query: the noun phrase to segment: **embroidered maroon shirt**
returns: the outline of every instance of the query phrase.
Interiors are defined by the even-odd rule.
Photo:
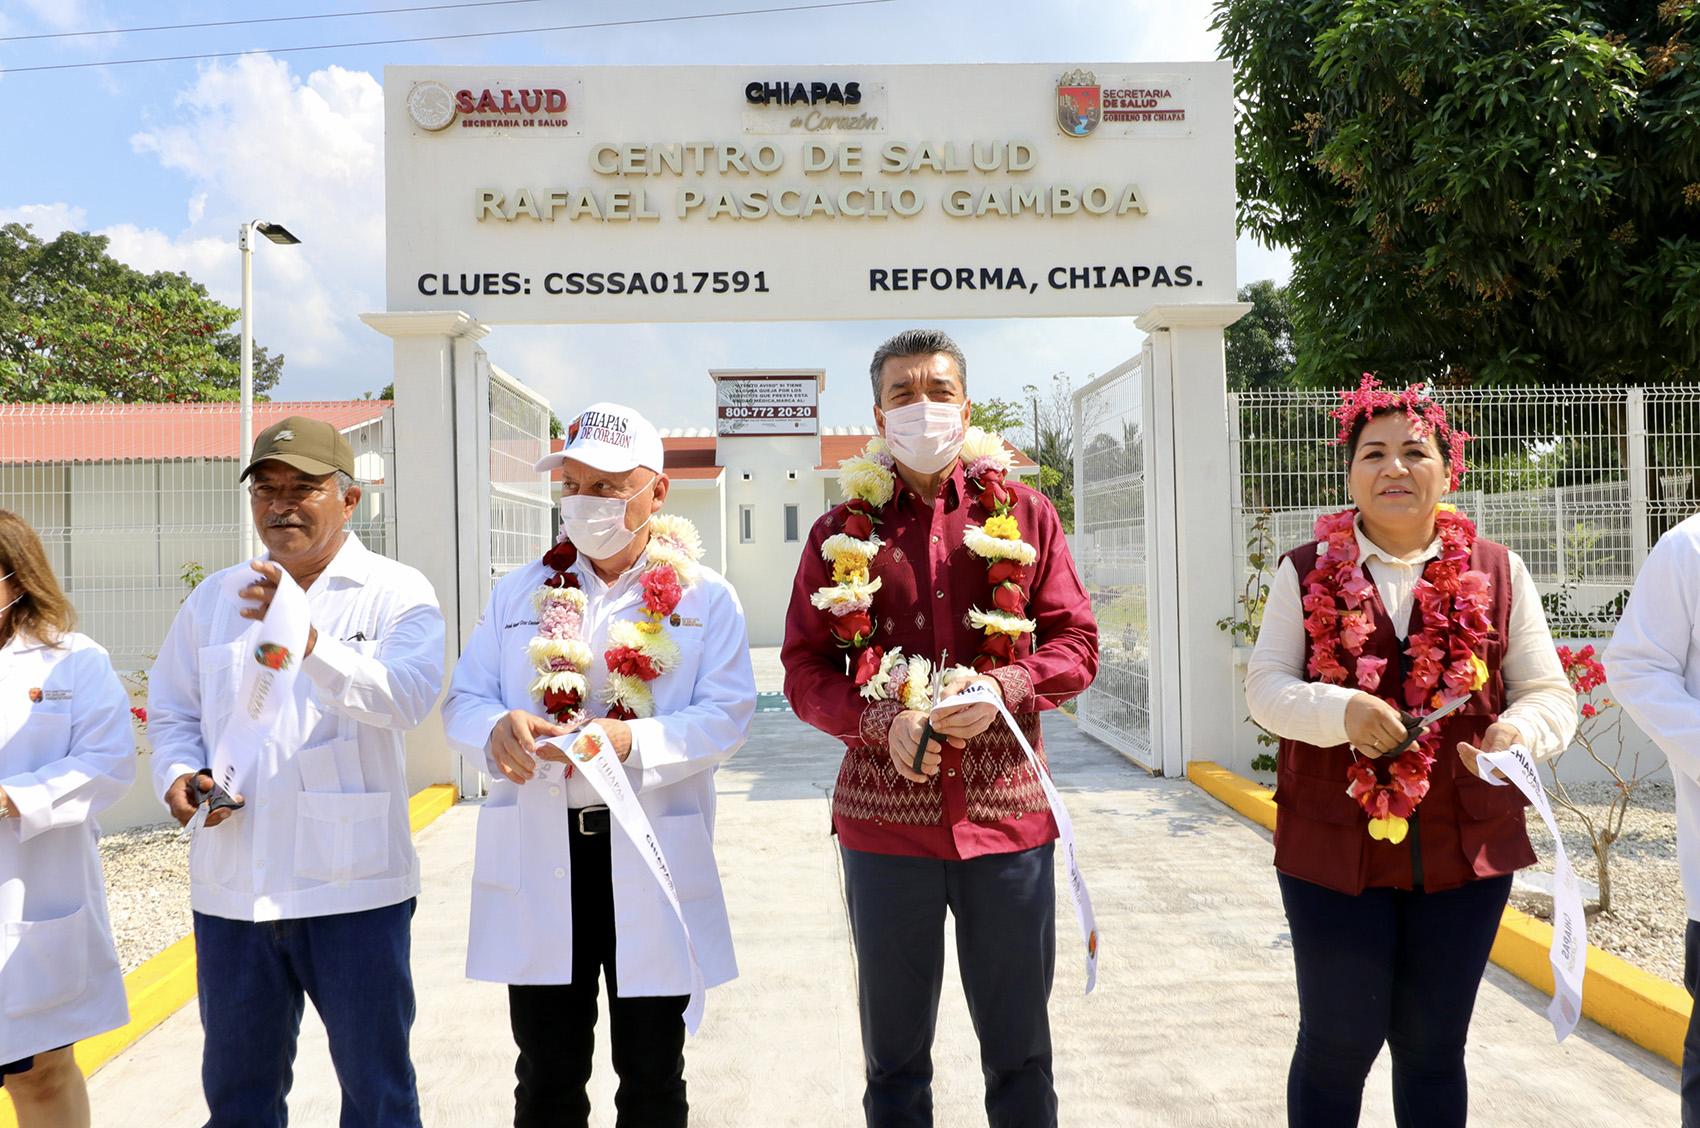
[[[846,847],[877,853],[955,859],[1027,849],[1053,840],[1057,833],[1039,781],[1000,719],[961,750],[945,747],[939,774],[922,785],[904,780],[890,762],[887,740],[891,724],[902,709],[896,701],[869,702],[860,695],[847,666],[850,651],[834,642],[827,613],[812,606],[809,596],[832,582],[830,565],[821,557],[820,544],[841,531],[846,512],[841,505],[817,520],[805,546],[789,605],[782,656],[786,694],[799,718],[845,742],[846,750],[833,795],[833,827]],[[969,609],[991,607],[986,563],[962,544],[965,526],[983,523],[986,513],[973,503],[960,462],[930,507],[899,479],[876,532],[883,544],[870,570],[882,583],[874,602],[876,645],[936,661],[948,650],[948,665],[967,665],[979,651],[984,633],[967,622]],[[994,671],[1007,705],[1040,758],[1044,757],[1038,714],[1076,696],[1092,682],[1098,664],[1097,629],[1055,509],[1042,494],[1013,482],[1015,516],[1024,540],[1037,549],[1026,616],[1038,625],[1035,634],[1022,640],[1012,664]]]

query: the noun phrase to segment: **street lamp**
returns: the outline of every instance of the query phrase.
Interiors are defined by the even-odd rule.
[[[282,225],[259,220],[253,220],[241,226],[239,237],[241,257],[240,410],[240,437],[237,458],[239,467],[250,453],[253,441],[253,389],[252,262],[253,236],[256,232],[276,244],[285,246],[299,244],[301,240]],[[244,559],[251,559],[255,554],[255,534],[250,512],[244,500],[239,500],[239,526]]]
[[[1040,464],[1039,485],[1040,493],[1044,493],[1042,462],[1041,456],[1042,452],[1039,422],[1038,399],[1039,388],[1033,384],[1025,384],[1022,390],[1029,395],[1033,413],[1033,438],[1034,458],[1035,462]]]

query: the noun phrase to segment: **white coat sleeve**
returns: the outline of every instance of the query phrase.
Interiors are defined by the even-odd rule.
[[[500,632],[504,618],[500,610],[505,604],[505,583],[500,581],[494,587],[484,610],[457,662],[443,706],[445,733],[451,745],[468,765],[495,778],[505,778],[489,753],[489,737],[497,722],[509,711],[501,682]]]
[[[1291,559],[1283,559],[1271,583],[1255,647],[1249,662],[1245,690],[1248,710],[1256,724],[1279,736],[1326,749],[1347,742],[1345,723],[1346,706],[1359,690],[1311,680],[1306,676],[1308,638],[1305,631],[1299,580]]]
[[[26,840],[49,830],[80,824],[121,798],[135,778],[135,743],[129,699],[104,650],[93,646],[75,651],[57,664],[53,681],[69,677],[75,708],[72,712],[67,755],[30,772],[0,779],[0,785],[19,814],[21,839]]]
[[[1500,666],[1507,704],[1499,719],[1515,725],[1534,759],[1542,761],[1567,749],[1578,725],[1577,696],[1558,659],[1538,591],[1525,562],[1515,553],[1509,553],[1512,593],[1505,651]]]
[[[330,712],[342,714],[361,724],[385,729],[406,730],[416,727],[430,712],[442,690],[445,649],[445,623],[432,589],[421,576],[405,592],[396,594],[396,613],[385,625],[375,654],[366,655],[322,630],[318,632],[312,653],[305,658],[300,669],[315,685],[319,702]]]
[[[745,741],[755,709],[756,691],[744,614],[731,587],[718,584],[711,599],[703,649],[690,704],[682,710],[628,722],[633,741],[626,765],[639,790],[674,783],[697,772],[712,768],[727,760]]]
[[[1700,593],[1700,546],[1685,525],[1666,534],[1652,550],[1636,578],[1633,591],[1605,653],[1604,664],[1611,694],[1665,755],[1673,771],[1700,780],[1700,701],[1690,689],[1696,632],[1695,602]]]
[[[202,714],[198,663],[200,639],[196,626],[206,582],[194,591],[179,610],[157,655],[148,678],[148,736],[152,751],[152,778],[154,794],[163,800],[166,791],[179,776],[194,773],[210,767],[210,751],[205,747],[201,726]]]

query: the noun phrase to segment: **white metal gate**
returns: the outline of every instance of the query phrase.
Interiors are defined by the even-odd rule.
[[[1078,720],[1084,730],[1155,773],[1163,770],[1162,743],[1158,736],[1160,694],[1153,654],[1158,652],[1156,611],[1149,517],[1159,512],[1149,471],[1152,406],[1145,387],[1152,353],[1148,346],[1141,358],[1124,363],[1074,393],[1074,553],[1099,626],[1100,658],[1096,681],[1078,700]]]

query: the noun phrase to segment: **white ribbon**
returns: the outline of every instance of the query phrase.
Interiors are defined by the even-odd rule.
[[[210,766],[216,782],[227,794],[247,796],[255,777],[260,750],[270,737],[277,718],[285,703],[293,701],[294,687],[310,632],[310,614],[306,596],[289,574],[281,569],[277,587],[263,620],[253,623],[243,635],[242,669],[235,706],[216,741]],[[239,591],[259,581],[259,573],[236,569],[227,581],[229,599],[236,599]]]
[[[1586,927],[1580,884],[1568,859],[1561,836],[1532,757],[1523,745],[1515,745],[1500,752],[1481,752],[1476,759],[1480,778],[1498,787],[1507,785],[1493,773],[1496,768],[1529,799],[1543,820],[1555,844],[1553,903],[1553,941],[1548,955],[1554,972],[1555,993],[1547,1011],[1558,1041],[1563,1041],[1576,1026],[1580,1018],[1587,946]]]
[[[682,1016],[689,1034],[695,1035],[704,1013],[706,984],[664,851],[645,812],[630,788],[623,767],[602,726],[592,721],[583,730],[545,741],[566,753],[608,808],[612,820],[630,840],[664,892],[685,937],[691,972],[690,998]],[[564,777],[565,765],[556,761],[538,760],[538,778]],[[587,756],[578,749],[582,737],[596,746]]]
[[[987,704],[995,707],[1025,755],[1031,768],[1039,780],[1056,822],[1068,872],[1070,894],[1085,948],[1085,994],[1090,994],[1095,985],[1098,953],[1097,933],[1091,900],[1078,863],[1071,820],[1066,808],[1049,775],[1004,703],[983,684],[971,683],[962,690],[940,702],[933,709],[934,714],[961,706]]]

